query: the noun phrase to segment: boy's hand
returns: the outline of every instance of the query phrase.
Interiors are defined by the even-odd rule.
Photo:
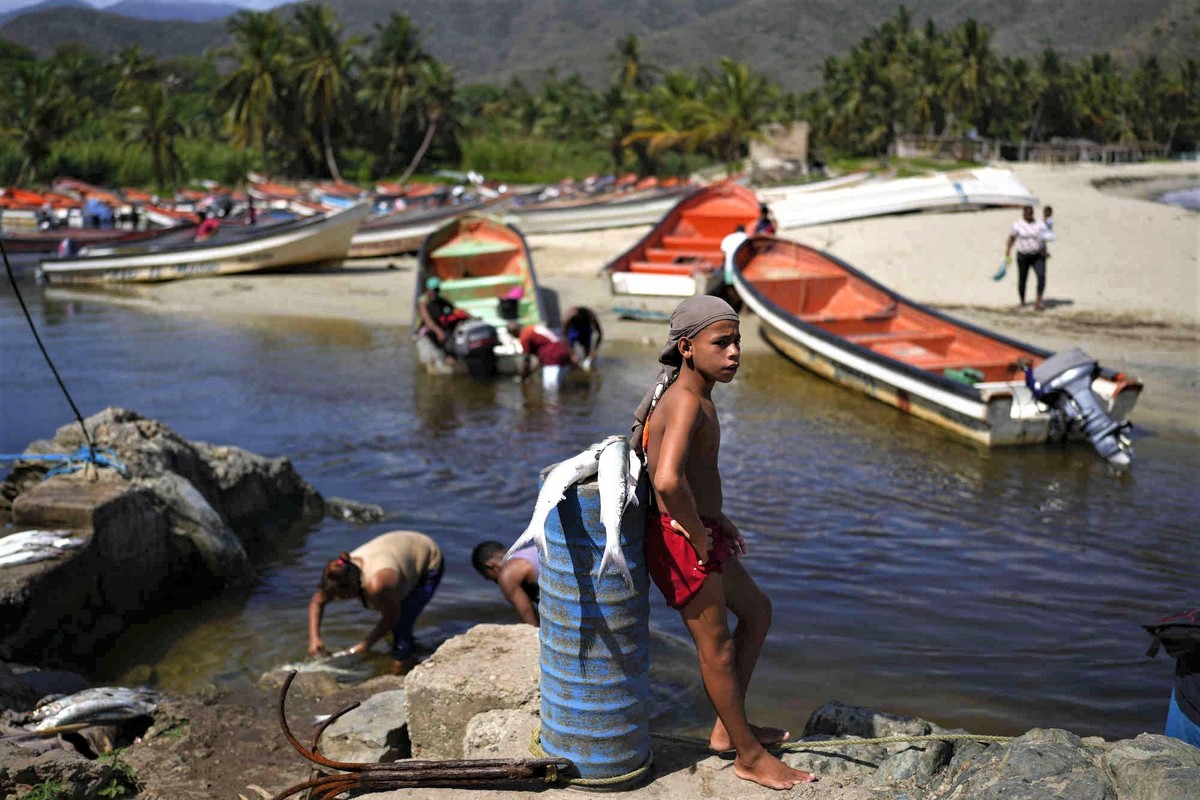
[[[704,536],[693,536],[674,519],[670,523],[672,528],[687,538],[697,553],[698,563],[703,566],[707,564],[709,560],[709,552],[712,547],[712,532],[707,528],[703,528],[704,532]]]
[[[725,529],[726,535],[729,541],[729,547],[730,555],[734,557],[739,557],[745,555],[747,548],[744,538],[735,524],[729,518],[722,514],[720,518]]]
[[[327,655],[327,651],[325,646],[321,640],[317,638],[317,640],[310,641],[308,648],[308,654],[311,656],[320,656]]]

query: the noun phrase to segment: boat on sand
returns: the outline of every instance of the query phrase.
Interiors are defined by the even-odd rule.
[[[763,337],[788,359],[822,376],[987,446],[1037,444],[1074,434],[1084,435],[1111,464],[1126,465],[1131,456],[1125,423],[1143,387],[1139,379],[1102,367],[1078,350],[1055,354],[987,331],[948,317],[899,295],[828,253],[775,237],[753,236],[737,253],[733,279],[743,301],[759,318]]]
[[[720,248],[722,239],[741,224],[749,233],[759,215],[759,202],[752,190],[732,182],[720,182],[703,188],[678,201],[648,234],[604,267],[613,295],[684,297],[711,292],[721,282],[724,256]]]
[[[446,222],[426,238],[419,252],[413,311],[414,333],[419,333],[422,323],[417,307],[429,278],[440,280],[440,295],[473,318],[458,325],[455,331],[457,360],[451,365],[445,364],[445,353],[424,335],[417,337],[419,359],[432,372],[467,371],[469,358],[480,343],[488,344],[496,363],[479,364],[481,371],[518,372],[522,355],[520,346],[507,330],[508,323],[514,320],[523,326],[549,323],[548,308],[537,282],[529,249],[523,235],[514,227],[494,217],[468,213]]]
[[[44,280],[52,284],[131,282],[153,282],[192,277],[246,273],[341,262],[345,258],[352,237],[369,211],[369,203],[364,201],[348,208],[281,223],[254,225],[224,225],[209,239],[197,242],[191,233],[182,241],[141,246],[84,248],[75,256],[42,260],[39,271]]]

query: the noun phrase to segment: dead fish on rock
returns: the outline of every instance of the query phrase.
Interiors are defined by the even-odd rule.
[[[152,716],[157,710],[158,693],[150,690],[118,687],[99,687],[89,689],[46,702],[34,709],[28,716],[34,731],[43,731],[75,723],[95,724],[120,722],[144,716]]]
[[[0,539],[0,566],[7,566],[44,560],[55,557],[68,550],[75,549],[86,544],[85,540],[71,535],[71,531],[61,530],[34,530],[11,534]]]

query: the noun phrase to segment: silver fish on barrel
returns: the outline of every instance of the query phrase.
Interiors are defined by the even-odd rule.
[[[601,520],[606,532],[606,542],[598,572],[601,577],[610,566],[615,566],[624,579],[627,586],[633,587],[633,579],[620,544],[620,535],[623,518],[627,508],[638,503],[636,495],[641,463],[639,458],[632,452],[627,437],[619,436],[606,439],[598,460],[598,480],[601,505]]]
[[[508,550],[505,559],[532,542],[537,544],[540,555],[544,558],[546,553],[545,532],[545,522],[550,513],[563,499],[569,487],[594,475],[598,469],[598,459],[605,445],[614,439],[623,437],[610,437],[600,443],[591,445],[580,453],[555,465],[545,477],[530,521],[525,530]]]

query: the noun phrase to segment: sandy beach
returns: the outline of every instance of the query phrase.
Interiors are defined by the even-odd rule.
[[[1050,246],[1045,313],[1018,307],[1015,268],[1000,282],[991,279],[1002,258],[1008,230],[1020,212],[1007,209],[893,216],[780,231],[782,235],[830,252],[905,295],[1004,334],[1050,349],[1078,345],[1110,366],[1133,370],[1148,384],[1137,415],[1169,429],[1200,430],[1200,214],[1146,199],[1157,188],[1200,183],[1200,165],[1180,162],[1114,166],[1009,164],[1042,203],[1054,205],[1057,241]],[[105,292],[100,296],[164,311],[233,319],[269,315],[346,319],[373,325],[411,326],[415,261],[413,257],[352,261],[342,267],[321,272],[190,280]],[[641,238],[647,227],[533,237],[529,239],[539,281],[558,293],[560,307],[586,304],[599,312],[607,336],[653,345],[665,334],[661,323],[618,320],[612,312],[613,300],[600,271],[606,262]],[[757,336],[746,337],[750,352],[767,350]],[[51,289],[66,296],[78,293]]]

